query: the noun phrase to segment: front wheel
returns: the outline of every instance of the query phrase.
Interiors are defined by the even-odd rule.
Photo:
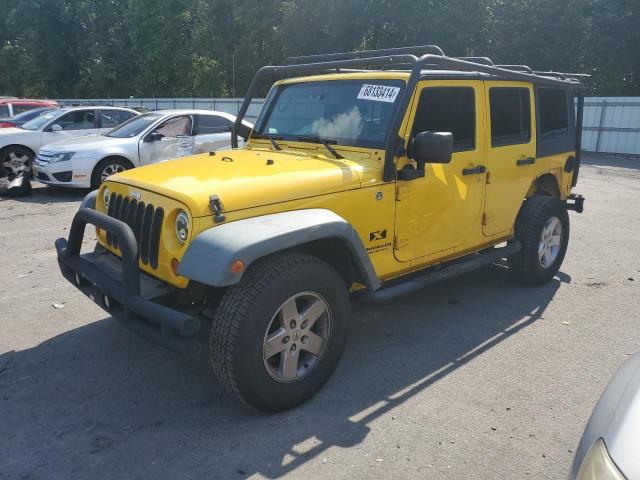
[[[211,362],[215,374],[228,392],[249,406],[266,411],[282,411],[299,405],[319,391],[335,370],[345,345],[347,335],[348,295],[344,280],[330,265],[315,257],[306,254],[290,253],[269,257],[252,266],[238,285],[229,288],[218,305],[212,324],[210,343]]]
[[[11,179],[21,175],[26,175],[28,178],[31,174],[32,164],[34,156],[33,152],[26,148],[21,146],[11,146],[0,150],[0,159],[2,170],[0,176],[4,175]]]
[[[99,162],[94,169],[91,178],[91,188],[96,189],[110,176],[114,174],[123,172],[131,168],[131,165],[127,162],[119,158],[106,158]]]
[[[541,285],[552,279],[558,271],[564,259],[569,239],[569,218],[565,204],[557,198],[544,196],[534,196],[525,201],[517,217],[515,229],[515,238],[521,242],[522,250],[508,259],[509,270],[513,278],[521,283],[532,285]]]

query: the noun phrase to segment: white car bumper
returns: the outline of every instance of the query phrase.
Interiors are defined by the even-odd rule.
[[[89,188],[91,185],[91,169],[85,168],[88,166],[82,165],[79,169],[78,162],[74,159],[67,161],[51,163],[42,161],[38,156],[33,163],[33,171],[34,179],[44,184],[76,188]],[[89,164],[94,162],[85,162]]]

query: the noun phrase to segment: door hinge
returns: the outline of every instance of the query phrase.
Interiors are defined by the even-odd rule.
[[[394,249],[397,250],[401,249],[409,243],[409,238],[408,234],[397,234],[394,238]]]
[[[482,225],[487,225],[491,222],[492,218],[492,215],[488,213],[483,213],[482,218]]]
[[[407,186],[397,186],[396,191],[396,201],[400,201],[409,197],[410,193],[410,188]]]
[[[487,171],[486,174],[486,184],[490,184],[492,181],[492,175],[490,171]]]

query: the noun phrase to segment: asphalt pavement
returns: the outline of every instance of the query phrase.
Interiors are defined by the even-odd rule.
[[[226,395],[212,374],[206,356],[189,360],[149,343],[130,333],[66,282],[59,273],[52,242],[64,235],[84,193],[37,186],[31,196],[20,199],[0,199],[0,479],[161,479],[322,478],[555,479],[567,476],[575,447],[595,402],[614,371],[640,346],[640,159],[601,158],[586,158],[576,192],[586,195],[584,214],[571,213],[571,239],[565,263],[557,277],[544,287],[528,288],[511,285],[504,267],[492,266],[383,305],[352,304],[350,340],[337,372],[316,398],[287,413],[268,415],[248,410]],[[94,240],[88,228],[87,245]]]

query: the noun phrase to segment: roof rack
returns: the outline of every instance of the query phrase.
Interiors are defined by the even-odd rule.
[[[289,57],[284,60],[284,65],[305,64],[345,60],[363,59],[368,58],[398,55],[408,55],[421,56],[427,54],[431,54],[444,56],[444,53],[440,47],[433,45],[425,45],[421,46],[417,46],[372,50],[366,50],[360,51],[339,53]]]
[[[509,70],[519,71],[532,74],[534,73],[532,69],[528,66],[524,65],[515,65],[499,64],[501,65],[497,65],[497,67]]]
[[[423,76],[423,68],[444,69],[463,72],[478,72],[487,74],[495,78],[530,82],[540,85],[574,90],[578,99],[578,119],[576,144],[579,150],[580,143],[582,108],[584,95],[580,79],[589,75],[567,73],[534,71],[526,65],[495,65],[488,57],[447,57],[439,46],[432,45],[417,46],[316,55],[289,57],[281,66],[265,66],[259,69],[252,81],[236,118],[231,139],[233,149],[238,147],[237,132],[261,81],[267,78],[272,80],[294,75],[312,75],[341,72],[345,69],[357,69],[377,67],[383,69],[401,65],[407,66],[411,71],[403,92],[399,97],[399,105],[394,114],[385,143],[385,160],[383,177],[385,181],[392,181],[396,176],[394,157],[400,147],[398,133],[405,112],[417,84]],[[579,168],[579,151],[576,157]]]

